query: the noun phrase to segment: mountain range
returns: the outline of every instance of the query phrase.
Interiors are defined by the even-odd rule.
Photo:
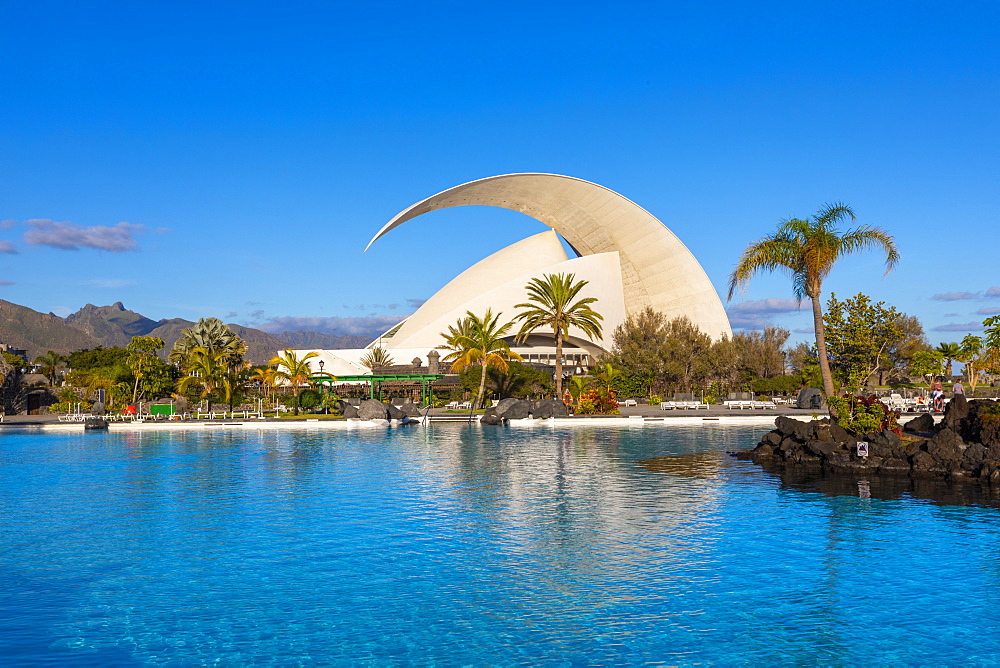
[[[181,330],[192,326],[194,322],[178,318],[154,320],[129,310],[120,302],[105,306],[88,305],[64,318],[51,314],[46,314],[0,299],[0,342],[15,348],[28,350],[29,362],[49,350],[65,355],[76,350],[99,347],[126,346],[134,335],[158,336],[166,342],[162,354],[168,352],[179,337]],[[365,346],[371,340],[367,337],[354,335],[334,335],[305,330],[290,331],[275,335],[257,329],[229,323],[230,329],[240,336],[248,345],[247,359],[254,364],[266,363],[279,351],[286,348],[303,349],[319,348],[323,349],[358,348]]]

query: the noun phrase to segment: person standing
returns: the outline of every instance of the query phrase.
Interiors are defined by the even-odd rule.
[[[952,389],[953,395],[957,396],[960,395],[964,395],[964,388],[960,380],[955,382]]]
[[[935,379],[931,385],[931,389],[932,411],[938,412],[941,410],[943,393],[943,386],[940,380]]]

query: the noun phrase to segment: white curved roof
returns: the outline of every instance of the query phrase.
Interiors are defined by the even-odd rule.
[[[627,317],[649,306],[671,318],[685,315],[703,331],[715,338],[731,334],[730,325],[718,293],[694,256],[671,231],[649,212],[616,192],[594,183],[567,176],[538,173],[522,173],[488,177],[451,188],[414,204],[393,217],[371,240],[368,246],[395,227],[429,211],[456,206],[483,205],[510,209],[529,215],[555,230],[582,256],[617,252]]]

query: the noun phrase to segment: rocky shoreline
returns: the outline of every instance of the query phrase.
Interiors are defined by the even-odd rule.
[[[968,401],[960,394],[949,403],[943,418],[936,426],[931,414],[924,414],[904,424],[900,434],[890,430],[858,436],[850,433],[828,418],[804,422],[785,416],[778,417],[775,422],[776,429],[766,434],[754,449],[730,453],[739,459],[748,460],[769,469],[814,468],[833,473],[859,473],[950,480],[972,480],[1000,486],[1000,419],[996,402],[984,399]],[[859,453],[859,442],[867,443],[867,457]]]

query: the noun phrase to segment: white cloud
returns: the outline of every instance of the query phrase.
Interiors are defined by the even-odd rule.
[[[932,331],[951,332],[961,332],[982,331],[984,328],[981,322],[977,321],[966,323],[949,323],[931,328]]]
[[[329,334],[344,335],[349,334],[376,337],[398,323],[406,316],[396,315],[376,315],[359,317],[333,317],[299,316],[272,317],[260,322],[251,322],[246,324],[272,334],[280,333],[284,331],[307,330]],[[258,319],[263,318],[263,313],[256,312],[250,315]]]
[[[988,298],[1000,298],[1000,287],[994,286],[986,290],[985,295]]]
[[[24,222],[31,228],[24,235],[25,242],[32,245],[46,246],[66,250],[78,250],[82,248],[91,248],[113,252],[123,252],[135,250],[138,245],[133,235],[144,230],[144,226],[125,222],[121,222],[114,226],[102,226],[82,227],[69,222],[59,222],[46,219],[33,219]]]
[[[5,219],[0,222],[0,230],[7,230],[13,228],[17,224],[17,220],[11,219]]]
[[[15,283],[14,281],[4,280],[0,280],[0,286],[5,286],[14,285]]]
[[[1000,314],[1000,307],[982,307],[976,311],[976,314],[981,315],[991,315]]]
[[[0,254],[18,254],[18,251],[12,242],[8,241],[0,241]]]
[[[809,306],[807,302],[789,298],[767,298],[762,300],[748,301],[731,306],[727,311],[731,326],[735,329],[743,329],[760,330],[772,324],[771,319],[775,315],[803,310]]]
[[[936,294],[931,297],[932,300],[943,301],[948,301],[969,300],[976,299],[978,294],[966,291],[956,292]]]

